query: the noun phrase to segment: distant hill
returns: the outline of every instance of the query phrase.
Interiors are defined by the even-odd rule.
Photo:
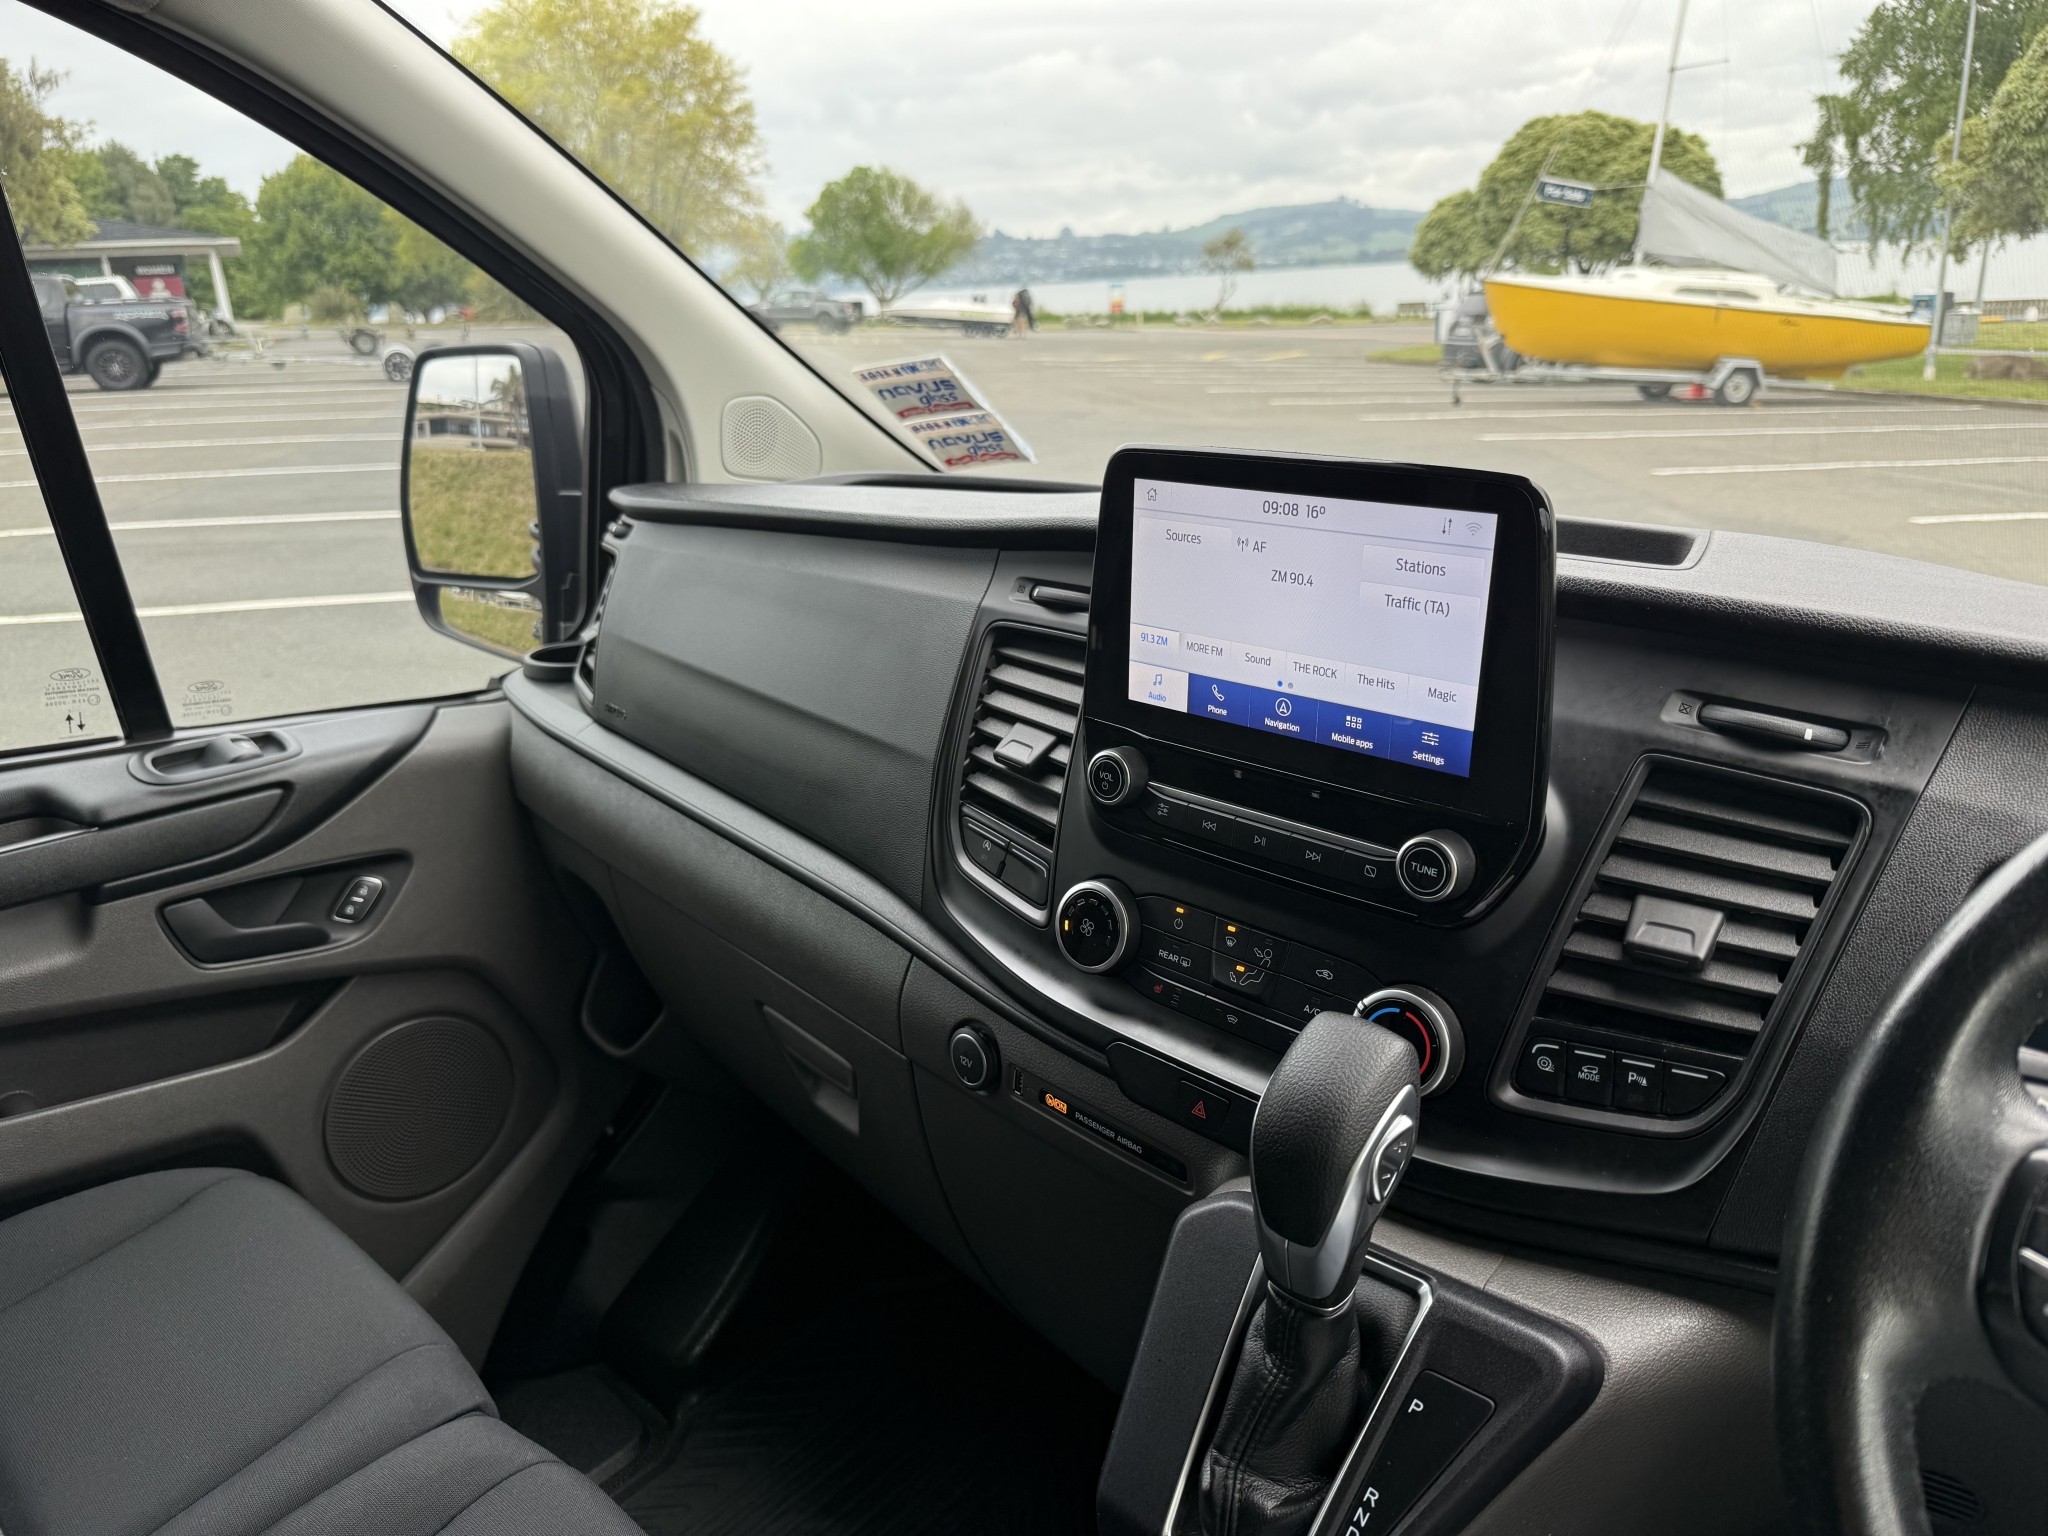
[[[1809,235],[1817,234],[1818,185],[1810,179],[1783,187],[1730,200],[1730,205],[1763,219]],[[1832,186],[1829,237],[1830,241],[1853,241],[1865,239],[1867,228],[1855,215],[1854,203],[1845,179],[1837,178]]]
[[[1423,214],[1410,210],[1376,209],[1342,197],[1328,202],[1262,208],[1226,215],[1189,228],[1138,234],[1077,235],[1065,229],[1056,237],[1014,237],[996,230],[979,242],[970,256],[943,277],[943,283],[1015,284],[1176,274],[1201,271],[1201,245],[1236,226],[1249,236],[1258,268],[1401,261]]]
[[[1053,237],[1017,237],[996,230],[982,239],[967,258],[938,280],[945,285],[989,284],[993,286],[1183,274],[1201,271],[1201,245],[1233,227],[1243,228],[1251,240],[1256,264],[1261,269],[1403,261],[1422,213],[1414,210],[1379,209],[1342,197],[1325,202],[1259,208],[1224,215],[1196,226],[1147,233],[1078,235],[1067,229]],[[1809,180],[1731,200],[1732,206],[1802,233],[1815,234],[1818,187]],[[1831,240],[1859,240],[1865,235],[1844,180],[1837,179],[1832,192]]]

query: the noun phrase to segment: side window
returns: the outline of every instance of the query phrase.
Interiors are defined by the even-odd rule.
[[[410,588],[398,506],[407,385],[415,361],[439,346],[518,339],[555,349],[580,387],[582,373],[569,339],[437,239],[332,169],[176,79],[15,0],[0,0],[0,123],[33,118],[44,146],[34,175],[7,180],[50,337],[174,725],[182,727],[477,690],[509,664],[435,632],[421,619]],[[0,547],[0,643],[14,671],[11,625],[70,604],[29,582]],[[64,278],[122,278],[111,301],[51,303]],[[0,511],[36,497],[33,483],[0,492]]]
[[[39,487],[28,465],[11,398],[0,396],[0,751],[62,745],[121,734]]]

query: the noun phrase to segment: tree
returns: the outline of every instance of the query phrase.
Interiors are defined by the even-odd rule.
[[[302,154],[263,181],[256,204],[257,221],[247,249],[250,282],[263,303],[275,312],[320,290],[333,290],[360,305],[391,296],[397,273],[397,231],[380,201],[322,163]]]
[[[76,128],[45,109],[45,101],[63,76],[32,64],[19,70],[0,58],[0,173],[19,237],[26,243],[61,243],[87,238],[91,232],[89,217],[76,188],[66,172],[65,163],[76,142]]]
[[[1817,233],[1827,237],[1832,181],[1841,174],[1873,244],[1922,245],[1934,237],[1943,198],[1938,172],[1942,141],[1953,131],[1970,0],[1881,0],[1845,49],[1839,65],[1846,89],[1816,97],[1816,125],[1810,138],[1796,147],[1818,183]],[[1991,102],[2011,67],[2048,22],[2048,0],[1978,0],[1969,97],[1980,113]]]
[[[1219,290],[1213,313],[1220,313],[1234,293],[1239,275],[1254,270],[1254,257],[1250,239],[1241,227],[1232,227],[1203,244],[1201,255],[1204,270],[1219,275]]]
[[[393,231],[393,269],[387,286],[374,296],[394,301],[409,311],[423,312],[439,305],[460,305],[467,300],[476,270],[471,263],[420,227],[388,207],[383,212]]]
[[[741,70],[701,34],[699,11],[663,0],[494,0],[462,27],[452,51],[685,250],[699,251],[731,241],[761,208],[756,179],[764,168],[754,113]]]
[[[779,223],[763,218],[749,223],[733,241],[734,258],[722,280],[728,288],[739,286],[752,292],[756,300],[763,301],[777,288],[783,285],[792,273],[787,236]]]
[[[1945,136],[1936,148],[1941,162],[1936,178],[1954,213],[1953,240],[1960,247],[2010,238],[2025,238],[2048,230],[2048,29],[2043,29],[2006,73],[1985,111],[1964,121],[1959,159],[1948,165],[1950,138]]]
[[[1627,260],[1634,250],[1655,125],[1596,111],[1535,118],[1516,131],[1481,174],[1477,186],[1439,200],[1417,227],[1409,260],[1426,275],[1439,280],[1454,273],[1470,276],[1489,269],[1499,252],[1499,265],[1543,272],[1588,271]],[[1719,197],[1723,190],[1716,162],[1701,137],[1673,127],[1666,131],[1661,170]],[[1586,182],[1599,189],[1590,208],[1535,203],[1535,181],[1545,175]]]
[[[97,179],[87,206],[95,218],[118,218],[149,225],[169,226],[176,216],[177,204],[170,188],[154,168],[128,146],[110,141],[89,152],[102,168],[103,176]]]
[[[946,202],[900,174],[884,168],[860,166],[825,186],[807,212],[811,230],[790,244],[790,259],[797,273],[814,282],[834,273],[861,281],[882,310],[907,291],[933,279],[968,253],[980,238],[980,226],[963,203]]]

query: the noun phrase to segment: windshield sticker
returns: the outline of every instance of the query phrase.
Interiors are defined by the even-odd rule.
[[[910,434],[944,470],[958,470],[996,462],[1036,462],[1030,449],[1002,420],[985,409],[955,415],[914,421],[906,424]]]
[[[944,470],[958,470],[996,462],[1036,462],[1032,450],[980,397],[967,378],[942,355],[875,365],[855,370],[855,377],[923,450]]]

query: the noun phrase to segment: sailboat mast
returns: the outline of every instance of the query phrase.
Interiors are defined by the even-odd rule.
[[[1678,0],[1677,11],[1667,69],[1662,103],[1653,138],[1648,172],[1645,185],[1646,189],[1655,182],[1660,169],[1664,143],[1669,122],[1680,53],[1689,0]],[[1632,260],[1640,265],[1642,257],[1642,239],[1640,221]]]
[[[1938,354],[1947,317],[1946,289],[1947,269],[1954,210],[1945,198],[1942,213],[1942,237],[1937,266],[1930,334],[1923,364],[1923,381],[1932,382],[1936,379]],[[1978,0],[1969,0],[1959,93],[1951,145],[1951,165],[1959,163],[1961,135],[1965,121],[1973,56]]]
[[[1654,182],[1660,169],[1663,148],[1670,117],[1679,57],[1689,0],[1679,0],[1667,69],[1662,104],[1653,139],[1647,182]]]

